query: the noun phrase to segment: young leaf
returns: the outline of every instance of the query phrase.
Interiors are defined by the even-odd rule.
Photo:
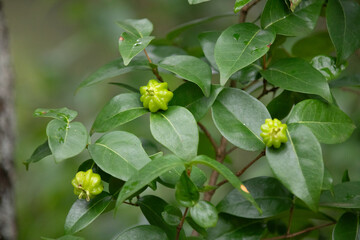
[[[234,8],[234,12],[236,13],[240,11],[245,5],[251,1],[252,0],[236,0]]]
[[[205,96],[209,97],[211,86],[211,82],[212,74],[211,69],[208,64],[198,58],[192,56],[182,55],[174,55],[164,59],[164,60],[159,63],[159,67],[163,68],[180,76],[180,77],[192,82],[199,86],[202,90]]]
[[[124,65],[127,66],[133,58],[147,47],[150,42],[155,38],[151,36],[147,36],[140,38],[136,37],[124,32],[120,38],[119,41],[119,50],[124,62]]]
[[[84,200],[78,199],[72,206],[66,218],[65,223],[64,229],[66,234],[73,234],[78,232],[83,229],[96,219],[107,207],[111,202],[112,197],[108,193],[103,192],[90,201],[88,202]]]
[[[195,157],[197,154],[198,141],[199,141],[197,125],[195,120],[193,116],[186,108],[175,106],[170,106],[167,111],[164,112],[160,111],[156,113],[152,113],[150,119],[150,129],[152,134],[155,139],[166,147],[178,156],[186,160],[189,160]]]
[[[35,110],[34,115],[34,116],[39,117],[48,117],[56,119],[67,122],[71,122],[74,118],[75,119],[78,113],[76,111],[68,109],[69,108],[64,107],[64,108],[55,109],[51,109],[39,108]]]
[[[157,240],[164,239],[164,240],[168,239],[165,232],[159,227],[150,225],[138,225],[138,226],[128,229],[124,231],[113,240],[130,240],[128,239],[135,240],[143,240],[146,235],[146,240]]]
[[[288,119],[288,125],[304,125],[310,128],[313,133],[321,143],[332,144],[344,142],[346,140],[350,137],[355,128],[353,121],[343,112],[337,107],[333,105],[325,103],[321,101],[313,99],[308,99],[296,104],[290,115]]]
[[[82,152],[85,148],[88,142],[88,133],[85,127],[82,123],[78,122],[65,122],[61,120],[55,119],[50,121],[47,127],[46,131],[48,138],[48,143],[52,153],[56,161],[61,161],[75,156]]]
[[[260,215],[256,208],[249,203],[239,192],[239,191],[235,189],[225,196],[225,197],[217,206],[218,212],[223,212],[240,217],[249,218],[266,218],[275,216],[291,208],[292,202],[292,195],[277,179],[269,177],[259,177],[246,180],[244,184],[251,194],[262,210],[262,214]]]
[[[360,28],[357,26],[360,21],[360,4],[352,1],[329,0],[327,5],[326,12],[326,21],[328,30],[332,41],[336,49],[337,57],[337,63],[341,63],[349,57],[356,49],[360,47]]]
[[[288,125],[288,141],[279,148],[267,148],[266,152],[266,156],[269,164],[276,177],[281,181],[283,185],[304,202],[308,207],[314,211],[317,209],[323,180],[324,168],[322,157],[321,146],[311,131],[307,127],[300,125]]]
[[[199,201],[197,204],[190,208],[190,210],[191,218],[200,226],[204,228],[207,228],[216,226],[218,219],[218,213],[216,208],[209,202],[203,201]]]
[[[214,53],[215,45],[217,40],[221,33],[219,32],[204,32],[199,35],[198,38],[203,51],[206,58],[209,62],[213,68],[218,69],[218,67],[216,64]]]
[[[151,161],[146,153],[142,147],[140,140],[134,135],[130,133],[126,132],[119,131],[115,131],[104,135],[95,142],[96,143],[88,145],[89,152],[92,157],[98,166],[104,171],[115,177],[125,181],[132,177],[135,173],[149,162]]]
[[[261,16],[261,25],[263,29],[273,29],[277,34],[289,36],[296,36],[304,34],[311,32],[314,28],[317,22],[317,20],[320,14],[320,11],[324,1],[322,0],[312,0],[302,1],[298,7],[293,12],[289,9],[284,0],[268,0]]]
[[[147,113],[148,111],[143,105],[140,100],[140,94],[136,93],[123,93],[125,94],[120,94],[111,99],[103,108],[97,116],[95,121],[92,127],[92,131],[99,132],[105,132],[110,130],[118,126],[133,120]]]
[[[198,164],[203,164],[215,170],[222,175],[226,179],[227,179],[230,184],[236,189],[240,192],[243,197],[254,205],[259,212],[262,213],[262,211],[257,204],[252,196],[248,191],[244,191],[241,187],[243,185],[241,181],[226,167],[222,164],[204,155],[200,155],[193,159],[190,163],[191,165]]]
[[[356,214],[349,212],[347,212],[342,215],[335,226],[332,233],[332,239],[335,240],[344,240],[346,239],[351,240],[355,240],[359,238],[359,216]]]
[[[215,51],[215,59],[220,72],[220,81],[221,85],[225,85],[230,76],[239,70],[251,64],[266,53],[275,39],[275,34],[271,31],[267,30],[263,30],[254,24],[250,23],[240,23],[232,26],[228,28],[221,34],[216,43],[214,53]]]
[[[187,171],[185,169],[182,174],[177,184],[176,183],[175,197],[179,204],[185,207],[191,207],[195,205],[199,200],[200,195],[196,186],[187,175]]]
[[[247,93],[239,89],[225,88],[219,95],[212,108],[212,114],[214,122],[217,128],[226,139],[239,148],[251,151],[263,150],[265,146],[260,136],[261,131],[260,127],[270,115],[264,105],[258,100]]]
[[[33,153],[30,158],[23,162],[23,163],[26,167],[26,170],[28,170],[29,166],[30,163],[34,163],[39,161],[48,156],[52,154],[50,149],[49,146],[48,141],[45,141],[44,143],[37,147]]]
[[[304,93],[315,94],[320,96],[327,100],[327,101],[332,102],[332,98],[329,87],[325,78],[321,73],[312,67],[309,63],[302,59],[296,58],[288,58],[284,59],[281,59],[273,64],[266,70],[261,71],[262,76],[268,81],[272,84],[276,86],[287,90]]]
[[[125,184],[119,194],[116,205],[116,208],[118,208],[120,204],[132,195],[145,186],[162,174],[178,166],[184,166],[184,162],[176,156],[172,155],[166,155],[168,156],[159,157],[153,160],[147,164],[137,172],[133,175],[131,177]]]
[[[180,209],[176,207],[171,205],[167,205],[164,209],[164,210],[161,214],[161,215],[166,223],[172,226],[176,226],[181,222],[182,214],[182,213]]]
[[[118,21],[117,24],[126,32],[136,37],[140,37],[141,38],[145,36],[149,36],[152,33],[153,29],[153,25],[148,19],[144,18],[145,19],[127,19],[123,21]]]
[[[336,60],[335,58],[321,55],[313,58],[310,63],[311,63],[313,67],[319,71],[325,77],[327,81],[329,81],[338,77],[343,70],[345,69],[347,64],[342,64],[338,66],[336,64]]]
[[[333,191],[324,191],[321,196],[320,201],[320,206],[324,206],[337,208],[354,209],[360,209],[360,198],[358,197],[360,194],[360,182],[345,182],[334,186]]]

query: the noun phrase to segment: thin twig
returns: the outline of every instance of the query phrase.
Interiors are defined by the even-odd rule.
[[[271,92],[276,92],[278,89],[278,87],[272,87],[272,88],[268,90],[265,88],[264,88],[262,93],[256,98],[259,99],[260,99],[264,96]]]
[[[125,204],[133,206],[138,206],[140,205],[129,202],[122,202]]]
[[[235,150],[239,148],[235,146],[233,147],[226,152],[225,155],[228,155]]]
[[[249,10],[259,2],[260,2],[260,0],[256,0],[252,2],[251,2],[245,6],[241,9],[241,13],[240,15],[239,22],[242,23],[246,21],[246,18]]]
[[[157,66],[153,64],[145,48],[144,51],[144,52],[150,64],[150,66],[154,75],[155,75],[160,82],[164,82],[162,78],[159,73]]]
[[[185,210],[183,215],[181,221],[177,227],[177,229],[176,240],[178,240],[180,235],[181,230],[183,226],[185,219],[186,216],[189,208],[187,207]]]
[[[290,233],[292,222],[293,215],[294,211],[294,204],[295,198],[294,196],[293,201],[290,209],[289,218],[287,232],[286,234],[289,235]]]
[[[207,129],[202,123],[199,122],[197,123],[200,128],[204,133],[210,141],[215,151],[216,152],[218,148],[218,147],[215,141],[208,130]]]
[[[298,232],[290,234],[288,234],[276,237],[263,239],[261,240],[275,240],[291,238],[302,234],[316,230],[322,228],[336,224],[336,222],[333,222],[329,223],[317,226],[311,227],[308,228]]]

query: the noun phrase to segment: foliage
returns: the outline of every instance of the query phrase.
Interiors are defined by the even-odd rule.
[[[157,41],[152,35],[153,25],[148,19],[118,21],[118,25],[124,30],[119,39],[119,50],[121,58],[106,64],[81,83],[78,90],[131,71],[144,70],[152,71],[157,80],[150,80],[148,87],[138,83],[138,90],[121,83],[114,83],[132,92],[119,94],[110,100],[97,115],[90,132],[79,122],[73,122],[77,115],[76,111],[65,108],[55,109],[36,109],[34,116],[52,118],[46,129],[47,141],[38,147],[28,161],[24,162],[27,166],[51,155],[58,161],[72,158],[87,150],[91,158],[80,166],[79,171],[89,171],[106,183],[104,191],[90,200],[77,199],[70,210],[65,223],[65,239],[78,239],[73,235],[89,225],[102,213],[113,210],[117,214],[120,205],[126,204],[130,207],[139,207],[150,225],[135,226],[120,233],[114,233],[115,239],[140,239],[144,236],[150,239],[274,239],[278,236],[288,238],[333,225],[332,239],[358,239],[360,190],[357,182],[351,182],[347,172],[342,183],[333,187],[332,178],[325,168],[321,144],[336,144],[344,142],[350,137],[356,127],[353,121],[341,110],[332,94],[332,88],[359,85],[359,75],[341,76],[347,65],[346,61],[354,51],[360,47],[360,29],[358,25],[360,13],[360,4],[351,0],[307,1],[267,0],[259,20],[252,23],[245,22],[247,12],[260,1],[237,0],[233,10],[241,14],[240,23],[230,26],[222,32],[205,32],[199,34],[199,45],[203,50],[201,56],[191,54],[188,50],[172,46],[176,37],[188,28],[217,18],[211,18],[193,21],[178,28],[165,39]],[[328,32],[336,51],[335,56],[329,56],[328,47],[322,52],[314,48],[316,55],[309,58],[291,55],[281,46],[291,36],[310,36],[322,12],[325,12]],[[141,140],[132,133],[115,130],[119,126],[147,114],[151,116],[149,126],[153,139],[163,146],[163,152],[150,156]],[[237,148],[259,154],[245,168],[235,173],[223,163],[227,155]],[[249,179],[243,183],[238,179],[252,164],[264,155],[273,173],[273,177],[261,176]],[[143,192],[150,187],[156,192],[158,183],[174,190],[174,194],[177,204],[170,204],[158,196],[148,195]],[[221,135],[220,145],[215,139],[202,120],[208,112],[212,112],[212,120]],[[211,201],[218,188],[229,182],[233,188],[216,206]],[[215,153],[215,160],[211,153],[198,154],[200,134],[205,134]],[[167,82],[176,77],[185,81],[170,93]],[[259,100],[270,93],[274,93],[274,98],[268,103]],[[212,169],[211,175],[206,175],[199,165],[204,165]],[[292,233],[292,223],[298,220],[300,231]],[[183,223],[188,223],[193,230],[193,234],[183,230]],[[205,2],[188,0],[191,5]],[[94,133],[105,133],[96,140]],[[224,181],[218,181],[219,174],[224,177]],[[322,220],[323,225],[310,219]],[[229,149],[228,142],[235,146]],[[335,207],[337,215],[331,212]],[[168,79],[163,76],[175,75]],[[305,43],[298,43],[293,46],[299,46]]]

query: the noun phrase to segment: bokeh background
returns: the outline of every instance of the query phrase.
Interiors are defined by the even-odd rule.
[[[79,165],[90,156],[85,152],[81,156],[56,164],[51,157],[32,165],[27,172],[22,162],[29,158],[35,148],[46,140],[45,130],[48,119],[35,119],[32,114],[37,107],[52,108],[67,107],[79,112],[77,120],[83,122],[89,130],[97,114],[104,104],[116,94],[127,91],[116,86],[103,83],[83,89],[74,94],[78,84],[98,68],[106,63],[119,57],[117,43],[122,30],[116,24],[116,20],[147,18],[154,23],[154,36],[161,39],[174,27],[185,22],[200,18],[232,12],[234,0],[217,0],[197,5],[189,5],[186,0],[101,0],[4,0],[5,14],[10,33],[12,59],[15,75],[17,126],[16,167],[17,171],[16,184],[17,217],[19,229],[19,239],[38,239],[42,236],[56,238],[64,234],[63,226],[68,211],[76,198],[70,183]],[[352,181],[360,180],[360,132],[357,128],[348,142],[332,146],[323,146],[324,163],[333,176],[335,183],[340,183],[343,172],[348,169]],[[115,217],[113,212],[105,213],[87,228],[78,234],[88,239],[110,239],[128,227],[138,223],[146,223],[139,209],[129,206],[123,206]],[[238,21],[238,16],[224,18],[189,29],[177,38],[175,44],[186,48],[190,54],[201,55],[197,37],[200,32],[210,30],[222,30]],[[340,107],[351,116],[358,128],[360,122],[360,95],[341,90],[333,90]],[[135,133],[140,138],[152,140],[148,126],[148,117],[143,117],[118,128]],[[125,82],[137,88],[154,76],[150,73],[142,71],[126,74],[111,80]],[[247,164],[254,154],[238,150],[232,153],[227,163],[237,169]],[[263,175],[272,175],[265,159],[261,159],[247,172],[243,175],[242,179]],[[350,58],[348,68],[344,74],[352,74],[360,71],[360,56],[359,51]],[[265,2],[261,1],[250,13],[248,19],[255,21]],[[159,195],[174,203],[173,192],[161,186]],[[283,47],[293,54],[292,46],[302,37],[288,38]],[[199,151],[211,155],[211,149],[207,145],[206,139],[202,136]],[[169,81],[170,88],[174,89],[180,82],[173,77],[165,74],[165,79]],[[320,18],[315,32],[322,32],[325,27],[325,18]],[[202,121],[218,135],[209,115]],[[214,198],[215,202],[230,189],[225,186]],[[325,35],[324,42],[319,42],[318,48],[324,47],[325,51],[333,52],[333,48],[327,49],[325,45],[328,39]],[[157,147],[147,149],[150,153],[156,151]],[[155,194],[149,189],[148,194]],[[270,101],[269,97],[263,101]]]

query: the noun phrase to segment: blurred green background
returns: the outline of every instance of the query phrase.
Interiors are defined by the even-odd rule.
[[[154,23],[154,35],[158,38],[164,37],[168,31],[180,24],[194,19],[232,12],[234,0],[217,0],[192,6],[185,0],[116,0],[4,0],[6,18],[9,28],[13,66],[16,78],[17,148],[16,155],[16,201],[19,230],[19,239],[38,239],[42,236],[55,238],[64,235],[63,227],[67,212],[76,199],[70,182],[81,162],[88,159],[88,154],[84,153],[79,157],[57,164],[50,158],[34,164],[26,171],[22,162],[28,158],[36,147],[46,140],[45,130],[48,119],[36,119],[31,115],[37,107],[52,108],[67,107],[79,112],[77,120],[83,122],[89,130],[96,115],[105,103],[116,94],[127,91],[105,83],[83,89],[75,95],[75,91],[79,83],[87,76],[106,63],[118,57],[117,43],[122,30],[117,26],[116,21],[131,18],[147,18]],[[348,168],[351,180],[360,180],[360,132],[357,128],[350,140],[339,145],[323,146],[324,163],[333,176],[336,183],[340,182],[344,170]],[[111,212],[104,214],[79,234],[87,239],[110,239],[123,230],[132,225],[146,222],[139,209],[123,205],[116,216]],[[200,51],[197,35],[202,31],[213,30],[221,30],[237,22],[238,15],[221,19],[192,28],[175,40],[177,45],[186,47],[189,53],[198,55]],[[335,89],[334,94],[340,107],[351,116],[358,127],[360,122],[360,95]],[[152,140],[148,127],[148,117],[142,117],[119,128],[131,132],[142,138]],[[112,80],[120,80],[137,88],[153,77],[151,72],[133,72]],[[255,154],[238,150],[232,153],[228,164],[238,169],[245,165]],[[242,179],[263,175],[272,176],[265,159],[261,159],[248,171],[243,175]],[[346,74],[359,72],[360,56],[359,51],[351,57]],[[264,4],[263,0],[250,13],[248,19],[255,21]],[[163,196],[170,202],[174,201],[172,191],[164,191],[166,187],[160,187],[161,192],[155,194]],[[163,75],[168,82],[173,90],[180,82],[169,75]],[[212,154],[203,136],[199,152]],[[288,39],[284,47],[290,51],[295,42],[302,37]],[[202,121],[217,135],[209,115]],[[231,188],[225,187],[214,198],[215,202]],[[325,20],[321,17],[316,31],[324,30]],[[270,101],[269,97],[263,101]],[[153,194],[151,190],[147,192]]]

